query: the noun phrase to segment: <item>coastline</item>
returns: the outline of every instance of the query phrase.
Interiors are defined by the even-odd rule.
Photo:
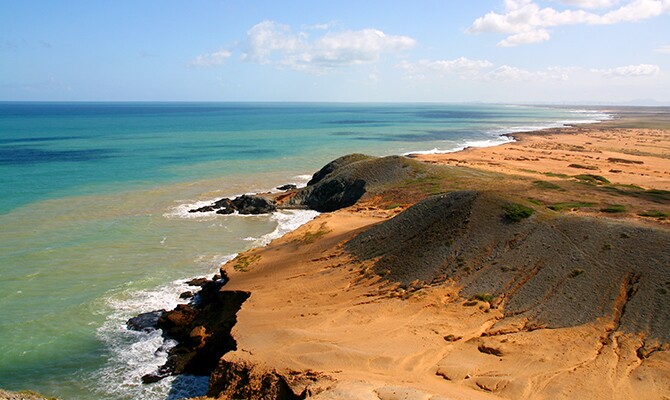
[[[509,317],[506,313],[507,292],[473,294],[467,283],[476,259],[456,260],[464,270],[440,282],[417,279],[398,284],[376,269],[375,261],[365,261],[345,249],[355,236],[413,209],[412,205],[430,196],[446,197],[455,190],[476,190],[489,206],[517,200],[536,214],[528,220],[548,230],[547,217],[565,223],[583,222],[630,237],[625,231],[635,229],[662,241],[668,241],[667,218],[638,215],[656,205],[662,215],[669,212],[665,179],[625,182],[578,179],[578,175],[593,175],[601,170],[576,168],[574,174],[518,168],[525,160],[506,156],[504,146],[528,146],[537,137],[568,146],[582,146],[566,139],[588,132],[616,132],[621,128],[592,126],[516,134],[519,141],[497,147],[418,157],[428,163],[423,176],[369,195],[352,206],[322,215],[264,247],[246,251],[220,268],[230,279],[221,291],[245,291],[251,296],[241,307],[231,333],[237,344],[237,350],[225,354],[210,381],[210,398],[244,395],[254,399],[269,395],[254,384],[271,379],[275,391],[288,386],[292,393],[323,399],[346,397],[392,399],[399,395],[419,399],[448,395],[452,398],[532,398],[552,387],[565,393],[588,386],[591,398],[624,398],[632,392],[650,398],[669,393],[670,389],[659,383],[668,378],[669,358],[665,339],[622,329],[625,310],[613,297],[614,316],[603,315],[578,324],[572,322],[549,324]],[[619,364],[633,362],[656,384],[640,386],[630,376],[618,374]],[[553,376],[572,365],[581,373],[555,379],[553,385],[534,386],[540,377]],[[648,166],[653,155],[627,155],[624,167]],[[582,161],[587,149],[570,147],[564,162]],[[497,155],[496,169],[487,169],[471,160]],[[617,379],[610,388],[589,387],[613,372]],[[519,369],[518,364],[546,363],[534,373]],[[580,263],[566,266],[571,277],[585,274]],[[654,129],[631,131],[638,139],[661,132]],[[614,199],[625,200],[624,208],[605,212]],[[602,372],[597,365],[617,353],[620,361],[608,362]],[[446,170],[432,170],[431,165],[452,163]],[[540,257],[557,257],[549,246]],[[502,272],[515,271],[521,266],[503,265]],[[626,274],[624,285],[639,285],[638,274],[634,284]],[[584,342],[568,344],[567,339],[576,335]],[[246,385],[236,385],[242,375],[250,377]],[[591,203],[570,201],[587,196]],[[607,284],[598,282],[599,277],[589,277],[591,284]],[[612,250],[612,245],[604,242],[603,249]],[[547,231],[539,239],[552,237]],[[670,139],[665,129],[662,140]],[[496,367],[490,361],[504,361]],[[506,263],[522,261],[513,257]],[[618,278],[610,278],[615,288]],[[644,257],[635,261],[647,264]]]
[[[398,193],[384,194],[387,198],[382,198],[380,202],[368,202],[369,198],[359,205],[354,206],[356,213],[360,213],[370,218],[376,222],[382,222],[398,214],[427,195],[441,192],[457,190],[459,185],[444,185],[440,182],[444,177],[435,178],[428,177],[412,182],[407,187],[401,188]],[[106,321],[101,329],[107,329],[110,331],[102,334],[110,333],[119,336],[115,332],[119,329],[125,329],[125,321],[122,317],[138,306],[141,302],[141,296],[149,292],[154,293],[153,286],[136,293],[128,290],[127,295],[133,298],[128,298],[128,304],[105,303],[100,305],[109,307],[115,314],[111,319]],[[151,305],[147,304],[142,304],[142,308],[148,311],[145,307],[165,307],[165,304],[172,304],[172,298],[165,303],[160,302],[161,299],[165,300],[165,296],[173,296],[175,301],[180,291],[188,290],[184,287],[183,282],[177,281],[155,288],[157,297],[151,300]],[[233,251],[225,250],[217,248],[224,251],[214,251],[216,257],[208,257],[207,260],[198,258],[195,262],[199,265],[196,271],[201,271],[195,275],[211,274],[216,267],[215,264],[222,262],[224,259],[222,255],[227,253],[233,255]],[[148,357],[141,358],[131,357],[132,359],[128,359],[129,365],[133,365],[139,360],[146,360],[150,358],[148,366],[153,365],[160,361],[152,358],[157,345],[155,339],[144,344],[150,347],[143,350]],[[226,194],[219,190],[205,191],[197,191],[196,187],[194,190],[184,190],[185,195],[179,195],[179,198],[187,199],[196,198],[207,198],[213,195]],[[303,240],[312,241],[311,237],[315,235],[317,236],[315,240],[319,239],[322,232],[321,225],[315,222],[308,226],[312,227],[298,237],[299,241]],[[220,219],[219,217],[204,215],[201,218],[196,216],[195,220],[199,220],[201,225],[213,225],[207,229],[210,235],[215,234],[213,218],[219,218],[217,222],[225,222],[227,225],[227,219]],[[156,215],[160,217],[161,215],[168,221],[174,218],[181,218],[178,214],[177,207],[169,207],[169,209],[163,210],[158,210]],[[171,237],[167,239],[159,231],[154,229],[155,242],[161,245],[174,246],[175,242],[175,238]],[[176,393],[188,393],[188,387],[178,387],[184,384],[184,379],[180,376],[171,387],[170,395],[174,397]],[[262,247],[273,237],[273,232],[263,236],[259,235],[252,235],[256,240],[253,245]],[[141,374],[138,370],[129,375],[125,376],[118,380],[125,385],[130,379],[138,382]],[[108,296],[109,300],[125,302],[126,298],[126,292],[113,292],[122,296]],[[109,346],[114,352],[118,351],[122,352],[124,347],[119,347],[117,342],[111,343],[110,341]],[[195,250],[202,249],[196,241],[189,241],[187,245]],[[461,181],[460,183],[463,188],[467,188],[469,184],[463,181],[462,177],[456,176],[457,180]],[[185,204],[183,200],[172,202],[176,205],[182,205],[185,210],[189,205]],[[163,198],[169,199],[159,204],[160,205],[170,202],[169,193],[164,193]],[[244,193],[245,187],[239,185],[234,192]],[[245,217],[238,218],[234,215],[229,221],[238,220],[247,220]],[[158,293],[167,287],[169,285],[169,293]],[[275,216],[267,217],[258,218],[264,220],[269,219],[274,220]],[[157,392],[152,388],[148,388],[147,395],[150,396],[150,392]],[[646,223],[654,224],[663,223],[650,220]],[[123,334],[124,345],[127,341],[128,335]],[[109,377],[103,375],[95,375],[101,379],[105,379]],[[242,239],[251,243],[251,237]],[[122,358],[125,359],[133,354],[128,353]],[[598,211],[597,207],[592,210],[596,215]],[[198,193],[203,193],[205,197],[200,197]],[[280,222],[278,228],[282,227],[284,223]],[[100,393],[107,392],[103,387]],[[141,213],[145,209],[140,209],[137,213]],[[253,221],[257,219],[253,217],[248,220]],[[107,367],[106,372],[113,371]],[[180,221],[173,221],[172,224],[176,224]],[[410,186],[418,186],[411,190]],[[113,393],[120,393],[114,389]],[[189,276],[188,271],[184,276]],[[152,211],[157,211],[154,207]],[[187,211],[182,210],[182,214]],[[244,253],[239,255],[244,257]],[[176,278],[171,276],[171,280]],[[114,367],[110,363],[110,368]],[[45,390],[46,394],[50,391]],[[286,183],[282,181],[277,183]],[[404,183],[399,186],[405,186]],[[582,213],[587,210],[581,210]],[[204,229],[204,226],[198,229]],[[279,232],[277,228],[275,232]],[[272,243],[269,247],[273,247]],[[136,388],[141,390],[141,387]]]

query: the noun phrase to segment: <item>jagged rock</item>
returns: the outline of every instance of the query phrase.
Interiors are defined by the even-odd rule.
[[[208,281],[209,283],[209,279],[202,277],[198,277],[200,278],[194,278],[186,282],[187,285],[192,286],[197,286],[201,287],[207,283]]]
[[[149,374],[146,374],[141,377],[141,380],[143,384],[149,384],[157,382],[163,379],[168,376],[169,376],[169,374],[161,375],[153,373]]]
[[[294,184],[286,184],[275,188],[278,190],[284,191],[293,190],[297,189],[297,186]]]
[[[292,391],[286,379],[275,370],[265,370],[243,362],[230,362],[222,359],[218,367],[212,374],[210,378],[210,385],[208,396],[219,398],[232,399],[259,400],[298,400],[303,398]]]
[[[180,304],[173,310],[164,312],[158,321],[157,326],[163,330],[164,336],[175,340],[179,343],[169,351],[167,362],[154,373],[146,375],[142,378],[143,382],[150,383],[161,379],[166,376],[179,374],[208,375],[215,369],[219,360],[225,353],[236,349],[236,343],[230,332],[236,322],[236,314],[250,294],[242,291],[226,291],[221,289],[227,280],[227,276],[223,275],[220,280],[207,280],[197,294],[198,302],[191,304]]]
[[[243,195],[232,200],[232,203],[240,214],[264,214],[276,211],[276,205],[274,201],[261,196],[253,195]]]
[[[138,331],[149,331],[157,329],[158,320],[163,314],[166,310],[158,310],[139,314],[135,317],[129,319],[126,324],[128,329]]]
[[[191,213],[195,213],[210,212],[217,210],[216,209],[215,207],[211,205],[207,205],[196,209],[192,209],[187,212]]]
[[[233,209],[235,208],[232,201],[228,198],[223,198],[214,202],[213,206],[218,209],[227,208]]]
[[[180,299],[189,299],[194,297],[194,293],[191,291],[184,291],[186,292],[182,292],[179,296]]]

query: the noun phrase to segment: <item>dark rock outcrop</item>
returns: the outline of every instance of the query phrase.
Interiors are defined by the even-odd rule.
[[[353,154],[336,159],[315,173],[305,188],[300,189],[289,199],[283,204],[287,206],[296,206],[301,205],[320,212],[329,212],[353,205],[367,193],[372,194],[377,193],[390,186],[401,182],[413,176],[420,168],[418,163],[405,157],[393,156],[380,158],[358,154]]]
[[[293,184],[286,184],[275,188],[278,190],[284,191],[293,190],[297,189],[297,185]]]
[[[165,337],[176,340],[178,344],[169,350],[167,362],[154,373],[145,375],[141,380],[145,383],[153,383],[167,376],[179,374],[208,375],[214,370],[222,356],[228,352],[236,349],[236,342],[231,335],[231,331],[236,322],[236,314],[249,296],[249,292],[221,290],[223,286],[227,281],[227,277],[204,282],[194,301],[190,304],[180,304],[173,310],[163,312],[158,319],[156,326],[162,330]]]
[[[410,289],[428,284],[441,284],[451,280],[461,287],[464,297],[490,298],[492,306],[503,306],[507,322],[514,318],[528,329],[543,327],[555,328],[581,325],[602,318],[613,320],[616,329],[637,333],[642,332],[650,337],[670,342],[670,258],[670,232],[611,220],[566,216],[543,217],[540,210],[532,217],[513,224],[507,223],[503,217],[507,200],[488,193],[465,191],[431,197],[409,208],[392,219],[363,232],[346,244],[346,249],[360,260],[374,260],[373,271],[389,281]]]
[[[235,399],[256,400],[297,400],[305,398],[299,394],[294,393],[288,383],[286,378],[273,370],[265,370],[254,365],[243,363],[234,363],[222,359],[219,365],[210,378],[210,384],[208,395],[217,398]]]
[[[149,312],[142,313],[128,320],[126,324],[128,329],[138,331],[149,331],[157,329],[158,321],[165,311],[166,310],[157,310]]]
[[[285,209],[306,208],[321,212],[329,212],[353,205],[365,195],[377,193],[390,186],[401,182],[416,175],[422,168],[419,163],[406,157],[394,156],[380,158],[358,154],[351,154],[334,160],[315,173],[305,188],[297,189],[295,185],[284,185],[277,189],[286,191],[281,194],[244,195],[231,200],[226,198],[219,200],[212,204],[188,211],[192,213],[199,212],[215,212],[219,214],[230,214],[236,211],[242,214],[262,214],[274,212],[278,209]]]
[[[195,209],[189,210],[189,213],[206,212],[210,212],[214,211],[218,214],[223,214],[225,215],[234,213],[236,211],[242,214],[264,214],[274,212],[277,208],[274,200],[265,196],[255,195],[242,195],[232,200],[227,198],[225,198],[218,200],[212,204]]]
[[[240,214],[264,214],[276,211],[277,207],[274,201],[265,197],[256,195],[244,195],[232,200],[232,204]]]

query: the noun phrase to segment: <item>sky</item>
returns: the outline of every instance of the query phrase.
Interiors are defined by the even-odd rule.
[[[0,101],[312,101],[335,102],[481,102],[595,104],[670,104],[670,0],[397,0],[282,1],[240,0],[114,0],[0,0]]]

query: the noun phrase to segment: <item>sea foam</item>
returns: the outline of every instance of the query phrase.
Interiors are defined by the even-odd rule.
[[[173,309],[177,304],[189,302],[179,298],[179,294],[193,288],[184,283],[194,277],[186,277],[154,289],[136,291],[128,290],[110,294],[106,302],[108,309],[106,322],[97,330],[97,336],[106,346],[110,354],[109,359],[105,366],[96,372],[93,378],[101,383],[97,389],[102,397],[108,397],[147,400],[164,399],[178,399],[204,395],[208,387],[208,377],[182,375],[175,377],[168,377],[154,384],[145,385],[140,382],[142,376],[156,371],[167,359],[167,353],[176,343],[164,339],[161,330],[155,330],[148,332],[140,332],[127,329],[126,324],[127,320],[141,313],[162,309]],[[283,210],[272,214],[268,217],[277,224],[274,230],[257,238],[247,238],[255,247],[264,246],[315,218],[320,213],[309,210]],[[222,264],[233,259],[237,254],[197,258],[196,263],[210,263],[214,274]],[[239,215],[230,215],[225,217],[243,217]],[[166,215],[169,219],[174,215]]]

